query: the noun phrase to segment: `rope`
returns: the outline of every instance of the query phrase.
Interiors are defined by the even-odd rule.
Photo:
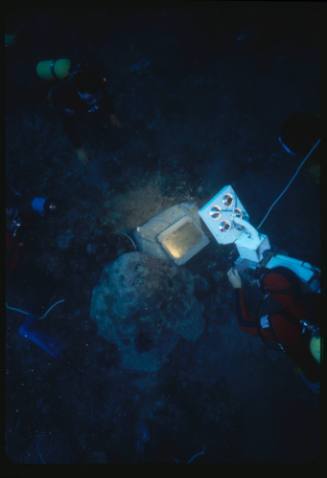
[[[29,312],[27,312],[22,309],[17,308],[15,307],[9,306],[6,302],[6,308],[9,310],[17,312],[27,316],[32,316],[34,315]]]
[[[257,227],[259,230],[268,217],[270,213],[274,207],[287,191],[294,180],[307,160],[308,160],[314,151],[316,150],[320,143],[320,139],[318,139],[304,158],[299,165],[296,170],[292,177],[290,179],[286,186],[283,190],[274,201]]]
[[[45,313],[41,316],[40,315],[39,320],[41,320],[45,318],[50,312],[53,308],[59,304],[64,302],[66,300],[62,299],[60,300],[59,300],[49,307]]]
[[[137,250],[137,247],[135,242],[132,238],[131,236],[124,232],[120,232],[117,234],[119,234],[127,238],[132,244],[135,250]]]
[[[200,456],[204,455],[205,453],[205,447],[204,449],[198,452],[191,457],[187,462],[187,464],[191,464]]]
[[[22,309],[10,306],[6,303],[6,308],[9,310],[17,312],[23,315],[30,316],[31,316],[35,315]],[[43,315],[39,317],[39,320],[41,320],[45,318],[50,312],[53,308],[59,304],[64,302],[66,300],[62,299],[60,300],[59,300],[49,307],[47,310]]]

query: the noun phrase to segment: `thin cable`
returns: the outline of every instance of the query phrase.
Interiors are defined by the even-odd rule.
[[[27,312],[22,309],[20,309],[15,307],[9,306],[6,302],[6,308],[9,310],[14,311],[27,316],[33,316],[33,314],[29,312]]]
[[[204,455],[206,451],[205,448],[204,449],[198,452],[191,457],[187,462],[187,464],[191,464],[200,456]]]
[[[41,320],[45,318],[50,312],[53,308],[59,304],[64,302],[66,300],[62,299],[60,300],[59,300],[49,307],[45,313],[41,316],[40,315],[39,320]]]
[[[129,240],[133,246],[136,251],[137,249],[137,247],[135,242],[132,238],[131,236],[126,233],[122,232],[117,233],[127,238],[128,240],[129,238]]]
[[[287,191],[294,180],[305,163],[320,144],[320,139],[318,139],[315,143],[297,168],[295,172],[289,181],[284,189],[274,201],[261,221],[257,227],[257,229],[260,229],[263,224],[266,220],[272,210],[277,203]]]
[[[34,314],[31,313],[26,311],[25,310],[10,306],[6,303],[6,308],[9,310],[17,312],[23,315],[29,316],[33,316]],[[49,307],[45,313],[41,316],[40,315],[39,320],[41,320],[45,318],[50,312],[53,308],[59,304],[64,302],[66,300],[62,299],[60,300],[59,300]]]

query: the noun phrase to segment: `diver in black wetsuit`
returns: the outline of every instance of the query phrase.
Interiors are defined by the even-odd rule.
[[[52,105],[62,115],[65,132],[70,139],[76,151],[78,159],[86,163],[88,159],[87,154],[83,147],[83,140],[80,125],[84,118],[93,116],[98,118],[104,126],[110,125],[119,128],[122,126],[114,112],[113,102],[108,92],[107,79],[98,69],[79,65],[64,80],[60,80],[50,91],[48,97]]]

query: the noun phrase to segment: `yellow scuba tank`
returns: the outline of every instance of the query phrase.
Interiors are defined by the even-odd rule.
[[[321,341],[320,336],[315,336],[311,338],[310,343],[310,351],[315,360],[319,363],[320,363],[321,345]]]
[[[47,80],[62,79],[66,78],[70,72],[71,64],[71,60],[67,59],[58,59],[56,60],[47,60],[39,61],[36,66],[36,72],[39,78]]]

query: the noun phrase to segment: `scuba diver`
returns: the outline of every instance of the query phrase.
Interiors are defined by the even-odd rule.
[[[30,232],[34,230],[39,217],[48,218],[54,214],[57,210],[57,204],[48,198],[43,196],[32,196],[24,195],[7,184],[6,191],[6,279],[10,281],[22,276],[22,271],[25,248],[33,241],[33,237],[30,236]],[[62,351],[62,345],[56,337],[52,337],[46,330],[42,330],[43,325],[39,326],[52,310],[56,306],[65,300],[59,300],[49,308],[39,317],[20,308],[10,306],[6,302],[6,307],[7,311],[23,316],[24,320],[19,327],[18,331],[21,336],[29,340],[44,351],[53,358],[59,358]]]
[[[71,69],[70,60],[58,60],[55,62],[40,62],[37,67],[38,76],[48,79],[54,79],[58,81],[49,89],[48,99],[53,108],[59,113],[63,121],[64,129],[74,148],[78,159],[84,163],[88,162],[88,156],[83,146],[83,136],[81,128],[81,124],[85,119],[90,117],[98,119],[103,126],[108,127],[109,124],[116,128],[121,128],[122,126],[114,111],[113,101],[108,92],[108,81],[99,68],[86,65],[77,65]],[[45,74],[40,66],[46,63],[50,71]]]
[[[38,196],[27,198],[20,193],[11,188],[7,188],[6,209],[6,269],[9,276],[17,269],[28,236],[27,231],[33,228],[34,221],[39,217],[47,218],[51,216],[57,211],[57,207],[56,203],[46,197]]]
[[[302,378],[312,391],[316,392],[320,391],[320,340],[319,317],[319,295],[312,293],[304,293],[301,282],[294,273],[284,267],[277,267],[272,269],[258,269],[255,273],[261,289],[263,296],[256,313],[252,315],[248,309],[241,277],[236,268],[231,268],[227,273],[228,279],[235,291],[238,323],[242,331],[255,336],[260,336],[263,341],[286,353],[296,364]]]

